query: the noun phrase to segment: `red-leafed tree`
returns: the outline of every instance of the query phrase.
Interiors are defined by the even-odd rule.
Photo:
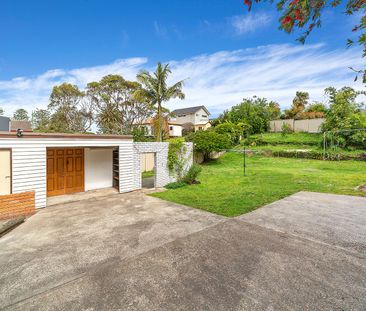
[[[366,34],[364,30],[366,27],[366,0],[347,0],[345,1],[339,0],[263,0],[244,0],[244,4],[248,6],[249,11],[254,3],[265,2],[265,1],[276,2],[277,8],[281,15],[279,21],[281,29],[290,34],[295,29],[300,29],[304,30],[303,34],[297,39],[302,43],[305,43],[306,38],[308,37],[314,28],[321,26],[321,22],[322,12],[327,8],[335,8],[344,3],[345,7],[344,13],[347,15],[361,14],[359,23],[355,25],[352,31],[355,32],[360,32],[357,41],[357,43],[363,46],[363,57],[366,57]],[[363,74],[363,82],[366,83],[366,70],[353,69],[359,74]],[[348,39],[346,44],[350,45],[354,44],[354,40]]]

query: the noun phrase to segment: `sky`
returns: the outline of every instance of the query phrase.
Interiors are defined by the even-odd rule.
[[[120,74],[126,79],[134,80],[140,69],[154,70],[157,62],[170,63],[172,71],[169,83],[184,79],[186,100],[172,100],[166,104],[168,109],[205,105],[215,117],[224,110],[241,102],[243,98],[254,96],[264,97],[278,102],[283,109],[289,107],[297,90],[308,91],[312,101],[324,101],[324,89],[331,85],[336,87],[349,86],[359,89],[365,88],[359,81],[354,82],[355,75],[348,67],[360,68],[366,64],[359,47],[346,48],[346,38],[354,36],[351,31],[357,20],[357,16],[345,16],[341,8],[324,10],[322,27],[314,31],[303,46],[295,40],[300,33],[288,34],[278,30],[278,14],[274,6],[269,3],[255,5],[250,13],[240,0],[180,0],[160,1],[142,0],[138,1],[86,0],[36,0],[30,1],[2,0],[0,11],[0,105],[10,117],[16,108],[25,108],[30,112],[37,108],[46,108],[52,87],[64,82],[74,83],[83,89],[88,82],[96,81],[108,74]]]

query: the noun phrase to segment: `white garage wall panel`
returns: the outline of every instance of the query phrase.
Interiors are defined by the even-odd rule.
[[[101,149],[85,148],[85,191],[106,188],[113,186],[113,174],[112,169],[113,153],[113,149]]]

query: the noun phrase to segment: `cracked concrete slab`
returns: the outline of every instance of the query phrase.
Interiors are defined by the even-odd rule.
[[[365,265],[366,258],[357,256],[329,247],[303,239],[290,237],[281,233],[237,220],[229,220],[176,240],[134,257],[123,260],[116,259],[98,266],[88,273],[73,281],[9,307],[10,310],[224,310],[362,310],[366,304],[366,294],[364,281],[366,277]]]
[[[101,197],[46,208],[30,218],[22,225],[0,239],[0,307],[10,304],[71,280],[94,266],[115,258],[119,259],[134,256],[222,221],[225,218],[210,213],[149,197],[139,192],[122,195],[118,194],[100,198]]]
[[[265,206],[253,212],[238,217],[238,219],[282,232],[338,247],[344,248],[351,251],[366,255],[366,197],[351,196],[309,192],[300,192],[293,195]]]
[[[170,203],[138,193],[131,193],[64,205],[43,210],[8,235],[0,240],[0,307],[8,310],[363,310],[366,303],[366,257],[362,238],[365,222],[363,206],[366,198],[310,193],[299,193],[234,219],[228,219],[191,208]]]

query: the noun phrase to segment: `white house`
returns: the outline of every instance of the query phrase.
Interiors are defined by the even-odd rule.
[[[169,132],[169,137],[181,137],[182,135],[182,125],[177,123],[178,122],[170,121],[170,120],[166,123],[168,124],[164,124],[164,127],[166,127],[168,132]],[[145,127],[147,136],[153,136],[154,134],[154,132],[153,119],[149,119],[142,122],[141,125]]]
[[[195,131],[200,130],[205,130],[211,126],[209,121],[209,117],[210,113],[205,106],[198,106],[194,107],[191,107],[179,109],[172,111],[172,116],[171,121],[180,124],[184,127],[185,124],[191,124]]]
[[[6,203],[2,203],[1,198],[8,195],[29,192],[35,192],[35,208],[41,208],[47,206],[47,197],[110,187],[114,187],[121,193],[141,189],[141,154],[146,153],[155,153],[155,187],[161,187],[174,180],[174,176],[170,176],[167,166],[168,147],[169,143],[156,143],[152,142],[142,143],[134,143],[131,136],[112,135],[75,134],[25,133],[0,132],[0,207]],[[187,153],[192,154],[192,144],[188,143]],[[192,163],[191,159],[187,163],[188,168]]]

